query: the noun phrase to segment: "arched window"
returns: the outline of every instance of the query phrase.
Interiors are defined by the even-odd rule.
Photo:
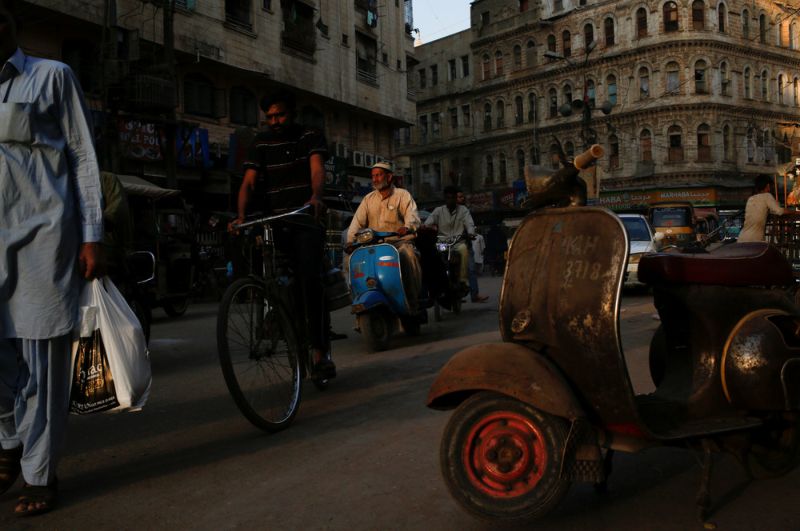
[[[674,125],[669,127],[668,132],[668,140],[669,144],[668,151],[668,162],[679,162],[684,160],[682,140],[682,131],[680,126]]]
[[[554,35],[550,34],[547,38],[547,47],[548,51],[552,52],[556,52],[556,38]]]
[[[229,115],[231,123],[254,127],[258,125],[258,109],[255,95],[248,89],[241,87],[234,87],[230,89],[229,98]]]
[[[528,123],[534,123],[537,118],[537,104],[536,95],[533,93],[528,93]]]
[[[749,12],[745,9],[741,12],[742,26],[742,35],[745,40],[749,40],[750,36],[749,33],[750,29],[750,25]]]
[[[607,96],[608,100],[612,105],[616,105],[617,101],[617,83],[615,75],[609,75],[606,80],[607,92]]]
[[[725,125],[723,128],[723,159],[727,161],[731,159],[731,129],[729,125]]]
[[[513,48],[513,53],[514,69],[518,69],[522,67],[522,50],[520,45],[515,45]]]
[[[517,177],[517,179],[524,179],[525,163],[525,155],[523,149],[518,149],[516,152]]]
[[[553,118],[557,117],[558,113],[558,103],[557,92],[555,88],[551,88],[548,92],[548,117]]]
[[[749,67],[745,67],[743,74],[743,80],[744,86],[743,88],[744,98],[749,99],[751,98],[751,71]]]
[[[562,34],[562,38],[563,56],[566,57],[571,57],[571,35],[569,31],[565,30]]]
[[[566,84],[562,90],[562,104],[566,105],[570,105],[572,101],[573,97],[572,92],[572,88],[570,84]]]
[[[596,105],[596,91],[595,84],[593,80],[589,79],[586,83],[586,94],[589,107],[593,109]]]
[[[789,49],[795,49],[796,47],[797,22],[793,22],[790,24],[788,37],[789,43]]]
[[[591,23],[584,24],[584,45],[588,50],[588,48],[594,40],[594,29]]]
[[[529,40],[526,45],[526,66],[529,67],[536,65],[536,46],[534,40]]]
[[[486,170],[485,181],[488,185],[494,182],[494,164],[492,155],[488,154],[485,158],[485,168]]]
[[[502,52],[498,50],[498,51],[495,52],[495,71],[498,76],[503,74],[503,56]]]
[[[762,44],[767,44],[767,24],[766,17],[763,13],[759,17],[759,39]]]
[[[619,141],[616,135],[613,134],[608,137],[609,159],[609,163],[610,169],[620,169],[620,154]]]
[[[615,43],[615,30],[614,21],[610,16],[604,20],[604,21],[605,46],[613,46]]]
[[[701,124],[697,130],[697,160],[700,162],[711,162],[712,158],[711,156],[710,127],[706,124]]]
[[[666,89],[668,94],[677,94],[680,90],[680,68],[677,62],[672,61],[666,65]]]
[[[747,162],[751,163],[755,161],[755,151],[756,145],[754,128],[750,127],[747,131],[746,136],[746,146]]]
[[[183,104],[185,113],[201,116],[213,117],[215,113],[215,95],[216,91],[212,82],[207,78],[199,74],[189,74],[184,77]]]
[[[540,152],[538,146],[539,145],[535,145],[531,148],[530,152],[530,156],[531,164],[537,165],[540,164]]]
[[[497,128],[501,128],[505,126],[504,119],[504,115],[505,105],[503,101],[499,100],[496,104],[497,122]]]
[[[729,88],[730,82],[728,76],[728,67],[727,63],[723,61],[720,65],[720,94],[724,96],[729,95]]]
[[[692,4],[692,30],[703,30],[705,25],[705,6],[703,0],[695,0]]]
[[[761,74],[761,99],[764,101],[768,101],[768,81],[769,79],[767,70],[763,70]]]
[[[484,131],[488,131],[491,130],[492,124],[492,106],[490,102],[486,102],[484,106]]]
[[[645,99],[650,97],[649,76],[649,72],[648,68],[643,66],[639,68],[638,74],[639,82],[639,95],[640,99]]]
[[[524,114],[523,105],[523,98],[520,96],[515,96],[515,125],[519,125],[523,123]]]
[[[793,81],[793,98],[794,106],[799,106],[800,104],[800,88],[799,84],[798,79],[796,76]]]
[[[784,24],[783,22],[779,22],[777,28],[777,45],[783,48],[784,44]]]
[[[482,80],[486,80],[491,77],[491,73],[490,58],[488,54],[484,54],[482,58]]]
[[[695,92],[698,94],[704,94],[708,93],[707,72],[707,68],[705,60],[698,60],[695,64],[694,72],[695,86]]]
[[[648,33],[647,20],[647,9],[642,7],[637,10],[636,15],[636,32],[637,38],[641,38],[646,37]]]
[[[549,149],[551,168],[555,169],[559,168],[560,163],[559,152],[559,148],[557,144],[554,143],[550,145],[550,151]]]
[[[652,136],[649,130],[645,129],[641,131],[639,136],[640,160],[644,162],[649,162],[653,160],[652,147]]]
[[[499,155],[499,177],[498,181],[504,184],[507,180],[507,162],[505,153],[501,152]]]
[[[717,10],[718,12],[718,30],[721,34],[726,32],[726,21],[727,15],[726,8],[725,4],[720,3]]]
[[[781,74],[779,74],[777,79],[778,97],[778,103],[782,105],[784,102],[784,76]]]
[[[678,7],[675,1],[667,1],[663,7],[663,15],[664,31],[668,32],[679,31],[679,22]]]

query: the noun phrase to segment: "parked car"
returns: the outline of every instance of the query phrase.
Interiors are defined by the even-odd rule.
[[[645,216],[638,214],[620,214],[619,216],[623,224],[628,235],[629,243],[629,260],[625,276],[624,285],[628,287],[642,286],[638,279],[638,265],[641,258],[644,254],[655,252],[660,249],[660,241],[663,240],[663,234],[655,232]]]

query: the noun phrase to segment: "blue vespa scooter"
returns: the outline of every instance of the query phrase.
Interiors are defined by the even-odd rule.
[[[427,310],[415,312],[410,310],[403,286],[399,252],[392,244],[384,242],[386,238],[398,236],[397,232],[381,232],[370,229],[363,229],[356,234],[354,245],[357,246],[350,256],[350,284],[352,295],[352,313],[356,315],[359,327],[371,351],[381,351],[386,349],[399,319],[405,332],[410,335],[418,335],[422,323],[427,322]]]

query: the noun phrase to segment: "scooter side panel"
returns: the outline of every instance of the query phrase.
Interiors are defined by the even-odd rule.
[[[501,332],[505,341],[525,342],[544,345],[548,356],[563,372],[582,396],[582,402],[590,404],[605,424],[637,423],[638,416],[633,399],[634,395],[621,349],[618,320],[620,294],[628,256],[628,237],[619,218],[606,209],[589,207],[538,210],[525,218],[517,231],[510,247],[500,306]]]
[[[354,299],[358,299],[364,292],[377,290],[382,291],[385,295],[393,312],[400,314],[407,314],[407,305],[403,287],[399,255],[398,251],[392,244],[383,244],[371,245],[358,248],[352,253],[350,261],[350,268],[351,288]],[[374,279],[378,282],[374,288],[367,285],[367,279]]]

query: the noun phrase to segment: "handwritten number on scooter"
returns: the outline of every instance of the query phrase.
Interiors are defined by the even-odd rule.
[[[594,281],[598,280],[601,275],[601,262],[592,262],[581,260],[570,260],[566,262],[566,267],[564,271],[563,282],[562,284],[564,288],[570,288],[574,281],[579,281],[588,279]]]

